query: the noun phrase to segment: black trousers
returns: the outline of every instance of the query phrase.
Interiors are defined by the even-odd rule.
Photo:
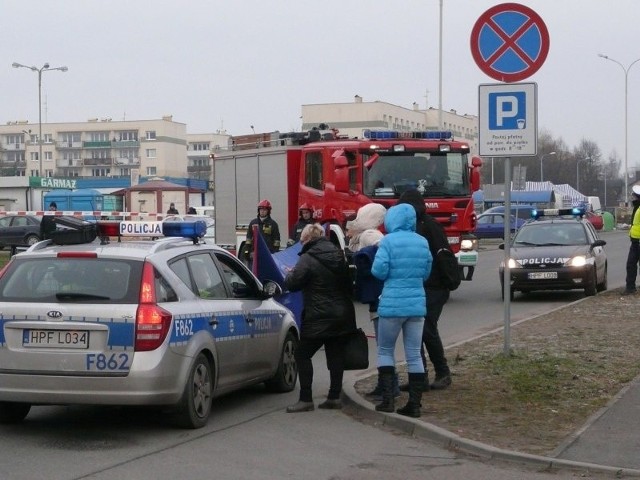
[[[427,372],[427,360],[425,354],[425,348],[429,358],[434,367],[436,379],[450,374],[450,370],[444,352],[444,348],[438,330],[438,321],[444,306],[449,299],[450,293],[448,289],[437,289],[427,288],[427,312],[423,329],[423,333],[421,351],[422,360]]]
[[[311,402],[312,398],[313,369],[312,358],[319,349],[324,345],[327,365],[330,375],[330,386],[327,399],[339,399],[342,387],[344,370],[343,361],[343,356],[344,346],[346,339],[345,337],[323,338],[325,339],[307,338],[301,339],[295,352],[295,358],[297,362],[300,386],[300,401]]]
[[[640,260],[640,241],[635,239],[631,239],[626,266],[626,290],[636,290],[636,279],[638,272],[638,264]]]

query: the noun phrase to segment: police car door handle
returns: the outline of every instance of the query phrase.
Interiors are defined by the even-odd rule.
[[[255,320],[253,317],[249,316],[246,317],[246,322],[250,324],[252,324],[256,321]]]
[[[208,323],[209,323],[210,326],[217,326],[219,323],[215,316],[212,316]]]

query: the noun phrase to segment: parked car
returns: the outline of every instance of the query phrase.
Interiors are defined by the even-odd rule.
[[[527,205],[511,204],[511,214],[515,216],[524,222],[532,218],[532,211],[536,210],[538,209],[534,205],[526,204]],[[492,207],[484,211],[483,213],[504,213],[505,209],[504,205],[500,205],[498,206]]]
[[[0,324],[0,423],[18,423],[27,416],[32,405],[164,405],[177,425],[188,428],[201,428],[207,423],[215,397],[262,382],[268,392],[291,392],[296,386],[297,370],[294,355],[300,333],[291,312],[272,298],[282,293],[280,286],[272,281],[260,282],[238,259],[219,247],[202,243],[205,227],[203,222],[176,221],[170,222],[99,222],[99,240],[78,244],[61,244],[65,237],[40,243],[14,256],[0,276],[0,306],[3,318]],[[161,237],[157,240],[137,239],[107,242],[106,238],[123,232],[136,236],[151,235]],[[76,243],[78,239],[71,235],[67,242]]]
[[[504,213],[483,213],[478,216],[477,221],[477,225],[474,233],[476,237],[481,239],[486,238],[504,238]],[[510,218],[510,231],[512,235],[526,221],[511,215]]]
[[[0,218],[0,248],[15,246],[29,246],[40,241],[40,229],[41,217],[28,215],[9,215]]]
[[[585,213],[585,217],[593,226],[596,230],[602,230],[604,226],[604,221],[602,215],[589,211]]]

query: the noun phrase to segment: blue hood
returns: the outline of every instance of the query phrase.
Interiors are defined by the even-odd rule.
[[[416,231],[416,212],[413,206],[409,204],[399,204],[392,207],[387,211],[384,222],[386,232],[391,233],[399,231]]]

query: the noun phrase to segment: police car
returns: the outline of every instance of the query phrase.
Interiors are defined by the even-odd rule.
[[[536,290],[567,290],[582,289],[588,297],[607,289],[607,258],[604,248],[606,241],[599,239],[592,224],[584,218],[584,210],[579,208],[563,209],[532,210],[532,219],[526,223],[517,231],[510,245],[509,267],[511,283],[511,300],[515,291],[526,293]],[[498,270],[504,299],[504,260]],[[499,246],[504,250],[504,243]]]
[[[13,258],[0,273],[0,423],[20,422],[27,416],[32,405],[57,404],[126,405],[158,405],[174,407],[168,410],[180,426],[197,429],[207,424],[213,398],[255,383],[264,383],[269,391],[288,392],[294,389],[298,371],[293,356],[300,335],[291,312],[272,298],[283,292],[277,282],[261,282],[231,254],[216,246],[200,242],[207,226],[203,221],[183,222],[98,222],[98,240],[82,244],[75,238],[41,241]],[[157,239],[128,238],[149,235]]]

